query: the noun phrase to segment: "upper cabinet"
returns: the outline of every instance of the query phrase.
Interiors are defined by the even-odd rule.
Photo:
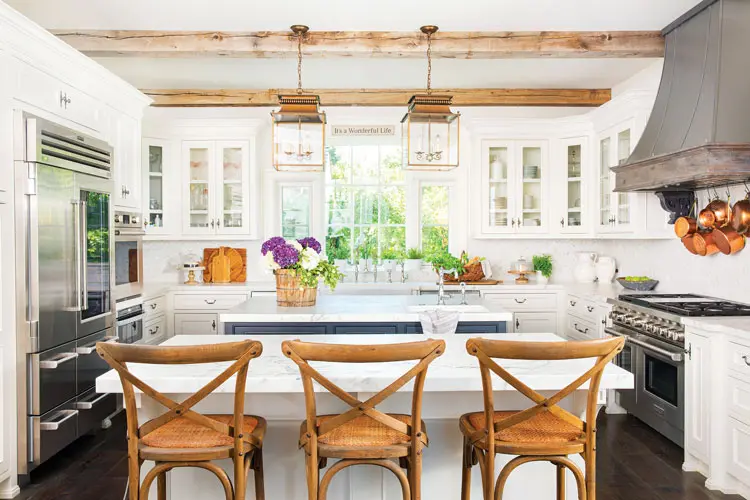
[[[597,135],[597,154],[598,194],[597,230],[602,233],[613,232],[633,233],[635,228],[634,222],[637,217],[642,215],[643,194],[633,193],[614,193],[615,175],[610,169],[615,166],[623,164],[628,158],[635,143],[634,132],[634,122],[630,120]]]
[[[590,176],[588,172],[589,158],[589,144],[587,136],[576,138],[564,139],[559,142],[554,159],[556,172],[552,199],[556,202],[555,206],[557,211],[552,218],[552,223],[562,234],[585,234],[591,230],[591,215],[589,193]]]
[[[141,191],[141,126],[139,121],[125,114],[113,113],[113,121],[114,171],[113,175],[114,183],[113,201],[116,209],[121,209],[125,211],[141,211],[142,196]]]
[[[481,148],[483,189],[482,196],[482,232],[486,234],[521,233],[545,233],[548,229],[548,207],[547,186],[550,175],[547,157],[547,141],[509,141],[487,140],[482,142]]]
[[[182,155],[183,195],[183,233],[188,234],[213,235],[249,234],[251,225],[250,220],[250,146],[248,142],[238,141],[184,141]]]
[[[142,163],[143,176],[142,180],[143,192],[143,213],[146,224],[146,234],[170,234],[180,229],[180,211],[179,207],[180,197],[180,191],[172,187],[180,184],[180,178],[175,168],[169,168],[173,160],[173,146],[170,142],[157,139],[144,138],[142,142]]]

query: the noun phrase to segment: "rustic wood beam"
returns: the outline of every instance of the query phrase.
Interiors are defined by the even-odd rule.
[[[602,105],[611,99],[611,89],[434,89],[433,93],[453,95],[453,106],[549,106],[594,107]],[[154,100],[153,106],[162,107],[251,107],[278,106],[278,94],[295,94],[295,89],[246,90],[242,89],[141,89]],[[415,94],[424,93],[424,89],[306,89],[307,92],[319,95],[323,106],[406,106],[410,97]]]
[[[617,58],[662,57],[664,53],[664,40],[659,31],[565,32],[438,32],[433,38],[433,57],[459,59],[548,58]],[[214,56],[260,58],[296,57],[296,40],[291,32],[136,31],[76,30],[53,30],[52,33],[87,55],[94,57],[128,56],[133,57],[210,57]],[[426,36],[416,32],[310,32],[305,36],[304,56],[325,58],[345,57],[425,58]]]

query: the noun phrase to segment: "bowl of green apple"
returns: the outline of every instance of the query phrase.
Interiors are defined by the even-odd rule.
[[[658,285],[659,281],[646,276],[626,276],[617,278],[617,280],[625,289],[637,291],[651,291]]]

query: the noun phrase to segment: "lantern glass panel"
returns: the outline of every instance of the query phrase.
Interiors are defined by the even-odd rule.
[[[324,139],[324,131],[325,123],[317,122],[307,122],[301,120],[297,121],[274,121],[273,146],[274,164],[277,168],[282,167],[298,167],[302,170],[315,169],[322,170],[325,156]]]
[[[444,169],[453,168],[458,165],[459,137],[459,117],[455,115],[438,115],[430,116],[423,113],[409,113],[407,119],[402,122],[402,136],[406,168],[427,170],[432,169]]]

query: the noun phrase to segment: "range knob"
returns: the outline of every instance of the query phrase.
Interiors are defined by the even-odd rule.
[[[139,225],[140,223],[139,218],[137,217],[132,217],[131,220],[131,224],[134,225]]]
[[[115,215],[114,218],[114,222],[116,223],[120,223],[120,217],[119,215]]]

